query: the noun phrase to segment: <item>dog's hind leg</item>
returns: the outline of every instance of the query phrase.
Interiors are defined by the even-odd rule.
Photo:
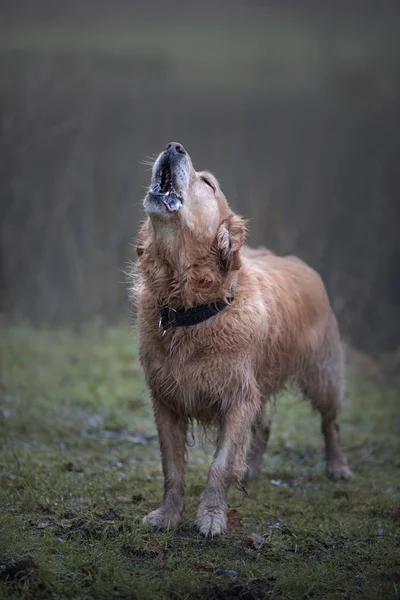
[[[338,419],[344,395],[344,365],[343,352],[335,319],[332,315],[332,319],[321,348],[308,359],[302,370],[299,382],[303,393],[311,402],[314,408],[321,414],[322,422],[322,431],[325,443],[326,467],[327,475],[332,479],[342,479],[347,480],[351,478],[352,474],[340,444]]]
[[[270,434],[271,422],[266,412],[265,403],[252,426],[251,435],[251,441],[246,461],[247,467],[246,477],[250,479],[256,478],[259,475],[261,466],[262,458],[267,448]]]

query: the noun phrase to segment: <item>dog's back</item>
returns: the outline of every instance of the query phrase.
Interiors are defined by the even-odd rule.
[[[246,246],[243,250],[243,271],[247,271],[250,280],[255,281],[260,288],[263,298],[268,310],[268,320],[271,328],[291,332],[291,336],[299,340],[311,330],[318,329],[321,339],[331,319],[332,312],[324,285],[318,273],[298,257],[291,255],[282,257],[277,255],[265,248],[252,249]]]

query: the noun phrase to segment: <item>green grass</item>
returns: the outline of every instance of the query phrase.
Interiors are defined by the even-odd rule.
[[[148,530],[140,519],[160,502],[162,481],[157,443],[150,405],[138,361],[134,334],[127,325],[115,328],[90,325],[78,332],[22,327],[2,328],[2,382],[0,404],[1,467],[0,476],[0,598],[12,599],[197,598],[394,598],[399,597],[400,549],[400,524],[394,516],[400,503],[399,392],[353,369],[349,381],[350,400],[343,413],[342,438],[356,476],[352,483],[330,483],[323,474],[322,442],[317,415],[312,414],[308,405],[288,394],[276,403],[270,451],[264,461],[261,479],[248,485],[248,496],[234,489],[229,498],[242,520],[242,525],[219,539],[203,540],[192,526],[198,496],[204,484],[212,450],[195,446],[189,453],[186,518],[180,529],[163,532]],[[30,556],[34,561],[32,568],[12,578],[9,563]],[[254,532],[264,537],[264,545],[258,550],[250,548],[248,537]],[[236,571],[237,575],[218,574],[220,569]]]

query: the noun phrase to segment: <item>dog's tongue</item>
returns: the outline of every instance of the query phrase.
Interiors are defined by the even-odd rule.
[[[149,192],[153,198],[163,203],[170,212],[175,212],[179,210],[182,205],[182,201],[173,188],[169,189],[167,192],[163,193],[159,184],[156,184]]]

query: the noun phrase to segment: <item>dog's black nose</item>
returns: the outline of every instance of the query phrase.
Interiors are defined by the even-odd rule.
[[[175,142],[171,142],[169,143],[168,143],[165,149],[167,151],[171,153],[172,154],[185,154],[186,152],[184,148],[181,144]]]

